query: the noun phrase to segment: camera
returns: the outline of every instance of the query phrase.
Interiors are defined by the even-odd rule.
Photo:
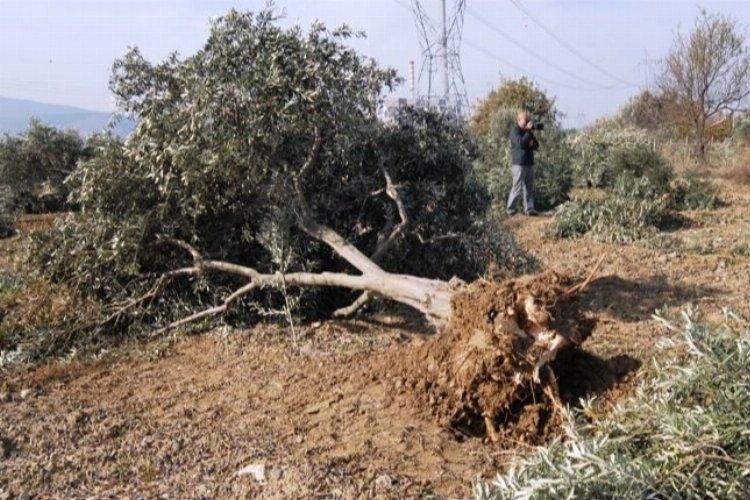
[[[544,128],[544,124],[542,123],[532,122],[531,129],[534,130],[543,130]]]

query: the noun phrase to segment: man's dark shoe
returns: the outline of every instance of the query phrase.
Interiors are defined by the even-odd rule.
[[[512,216],[516,215],[517,212],[514,210],[506,210],[506,214],[508,217],[512,217]]]
[[[530,210],[526,212],[527,217],[528,216],[533,216],[531,217],[537,216],[539,215],[537,211],[535,210]]]

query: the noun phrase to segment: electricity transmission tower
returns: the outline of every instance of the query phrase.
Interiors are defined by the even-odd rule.
[[[422,51],[422,60],[419,72],[419,88],[417,104],[424,106],[437,108],[460,117],[466,116],[470,110],[460,60],[460,50],[466,4],[466,0],[436,0],[440,8],[440,22],[437,27],[423,4],[430,0],[411,0],[411,9],[418,32]]]

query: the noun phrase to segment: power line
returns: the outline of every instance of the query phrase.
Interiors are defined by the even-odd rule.
[[[566,69],[547,59],[526,46],[498,28],[476,13],[471,9],[467,7],[466,11],[468,14],[518,48],[538,59],[554,69],[586,84],[604,89],[613,89],[619,85],[603,85],[581,77],[573,72]]]
[[[609,90],[611,88],[592,87],[588,87],[573,85],[561,82],[530,72],[526,69],[503,58],[488,50],[482,46],[471,41],[463,37],[462,43],[491,59],[495,60],[502,64],[534,79],[546,82],[549,84],[572,90],[589,92],[605,90]],[[406,10],[412,13],[412,9],[404,3],[404,0],[392,0]]]
[[[394,2],[398,4],[405,9],[411,12],[411,8],[402,0],[393,0]]]
[[[591,87],[585,87],[572,85],[557,81],[535,74],[529,72],[525,69],[500,57],[486,49],[480,45],[472,42],[464,38],[464,44],[483,54],[487,57],[495,60],[506,66],[514,69],[537,80],[545,81],[550,84],[561,87],[573,90],[591,92],[597,91],[608,90],[610,89]]]
[[[615,75],[591,60],[566,41],[560,37],[531,13],[516,0],[509,0],[510,2],[550,36],[554,39],[570,52],[574,55],[600,72],[612,79],[621,83],[633,86],[637,86],[637,84],[627,81]]]
[[[419,81],[427,85],[427,94],[417,99],[421,105],[448,110],[460,117],[469,106],[460,60],[460,51],[466,0],[440,0],[440,23],[436,26],[423,4],[423,0],[410,0],[410,6],[422,52],[422,62],[419,74]],[[449,1],[452,7],[449,16],[448,7]],[[406,7],[403,3],[396,0],[399,5]],[[437,79],[440,74],[439,86]]]

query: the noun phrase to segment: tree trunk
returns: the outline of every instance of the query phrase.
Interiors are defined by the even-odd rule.
[[[706,154],[705,121],[703,118],[699,118],[696,128],[696,152],[699,159],[705,160]]]
[[[210,272],[229,274],[246,278],[247,283],[233,292],[221,304],[196,313],[168,325],[161,330],[170,329],[206,317],[223,313],[240,298],[256,290],[268,287],[285,288],[289,286],[310,287],[338,287],[372,293],[407,305],[421,312],[434,326],[441,327],[451,318],[453,289],[449,283],[443,281],[402,274],[389,273],[372,264],[368,266],[356,259],[367,271],[359,275],[325,272],[318,273],[298,272],[283,274],[279,272],[271,274],[261,273],[254,268],[223,261],[203,260],[198,251],[185,242],[164,237],[162,241],[182,248],[192,256],[193,266],[181,268],[165,273],[148,293],[137,299],[131,301],[106,320],[107,322],[116,320],[126,311],[151,300],[165,288],[168,283],[182,277],[197,276]]]
[[[319,286],[340,287],[355,290],[367,291],[409,306],[419,311],[434,325],[441,326],[449,320],[451,313],[451,300],[453,291],[447,282],[408,275],[389,273],[381,270],[374,273],[359,275],[351,275],[340,273],[297,273],[266,275],[260,275],[255,278],[266,285],[279,286],[284,281],[287,286]]]
[[[371,292],[414,308],[424,314],[429,321],[438,327],[447,322],[451,314],[451,299],[454,292],[448,282],[402,274],[389,273],[379,268],[360,275],[327,272],[317,273],[306,272],[263,274],[249,267],[218,261],[205,261],[198,265],[203,269],[245,276],[254,284],[253,289],[267,287],[296,286],[307,287],[337,287]]]

